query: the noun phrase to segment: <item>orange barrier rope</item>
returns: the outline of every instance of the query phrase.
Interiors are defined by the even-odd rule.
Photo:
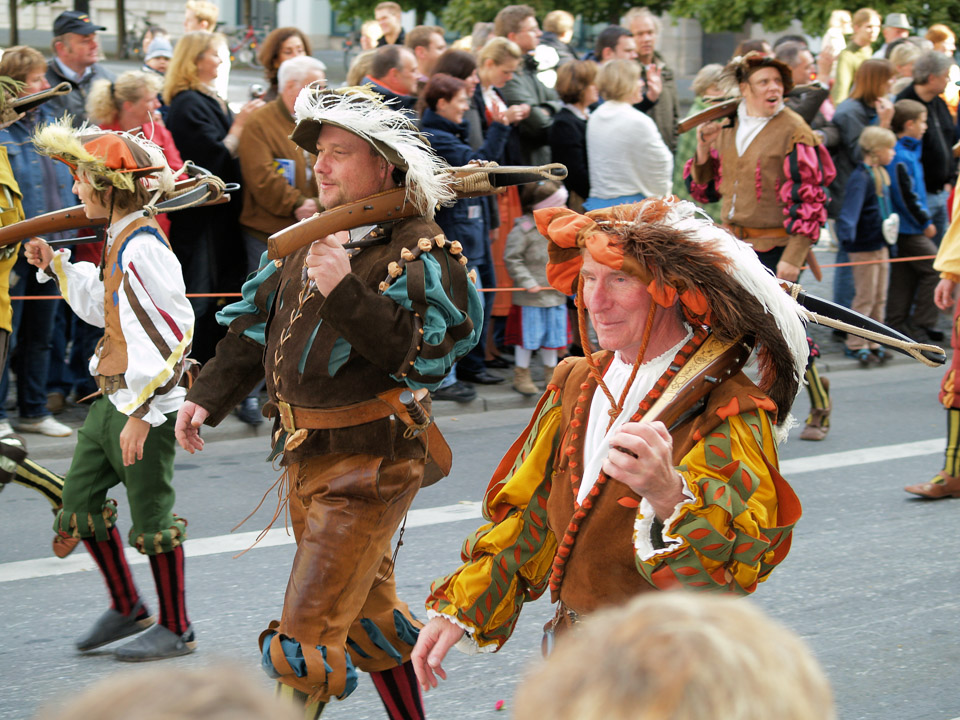
[[[855,262],[824,264],[819,265],[821,269],[828,268],[847,267],[883,263],[907,262],[933,259],[937,256],[917,256],[902,258],[892,258],[885,260],[875,260]],[[241,293],[187,293],[186,298],[237,298],[242,297]],[[49,296],[11,296],[10,300],[60,300],[63,296],[55,295]],[[484,293],[509,292],[525,292],[526,288],[514,287],[508,288],[484,288],[478,291]],[[810,266],[804,266],[800,269],[808,270]]]

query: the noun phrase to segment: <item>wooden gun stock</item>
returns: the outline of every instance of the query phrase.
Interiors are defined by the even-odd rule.
[[[339,231],[418,216],[421,212],[414,204],[406,201],[406,187],[400,186],[357,201],[336,207],[294,224],[268,237],[268,257],[275,260],[285,257],[316,240]],[[446,171],[451,177],[451,186],[458,198],[474,197],[502,192],[507,186],[534,182],[545,179],[563,180],[567,174],[566,166],[555,163],[537,167],[501,167],[493,165],[481,165],[452,168]]]

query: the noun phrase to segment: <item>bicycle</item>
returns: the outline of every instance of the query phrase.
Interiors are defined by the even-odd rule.
[[[245,26],[240,26],[234,29],[228,40],[231,62],[235,62],[253,67],[261,67],[258,55],[259,47],[271,29],[267,26],[260,28],[255,28],[252,23]]]
[[[149,17],[145,16],[132,15],[134,20],[133,24],[127,28],[124,46],[121,55],[124,59],[142,59],[144,53],[142,45],[145,35],[154,28],[161,29],[152,22]]]

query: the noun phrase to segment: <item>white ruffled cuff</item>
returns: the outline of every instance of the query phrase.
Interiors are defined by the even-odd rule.
[[[448,614],[438,612],[432,609],[427,609],[427,613],[428,619],[441,618],[451,623],[464,630],[465,634],[454,646],[458,651],[468,655],[473,655],[483,653],[490,653],[495,651],[497,647],[480,647],[477,643],[474,637],[475,628],[469,626],[463,623],[456,618]]]
[[[645,498],[641,499],[634,525],[634,547],[639,561],[646,561],[657,556],[674,552],[684,541],[679,538],[669,537],[668,533],[676,523],[688,503],[695,500],[695,496],[688,486],[686,478],[680,473],[683,482],[681,488],[685,498],[676,505],[671,515],[663,524],[660,534],[664,547],[657,548],[653,545],[651,534],[656,517],[653,507]]]

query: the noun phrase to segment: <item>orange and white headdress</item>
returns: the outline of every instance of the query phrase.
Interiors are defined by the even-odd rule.
[[[671,308],[678,305],[684,317],[695,328],[707,328],[721,340],[735,340],[745,335],[756,339],[760,376],[758,385],[778,406],[778,425],[786,422],[790,408],[800,388],[809,352],[800,306],[781,287],[776,278],[761,264],[752,248],[715,224],[692,203],[674,198],[650,198],[637,203],[593,211],[582,215],[566,208],[545,208],[534,212],[539,231],[550,241],[547,276],[552,287],[565,294],[583,296],[580,275],[584,252],[588,252],[595,261],[641,279],[653,301],[647,326],[651,326],[656,307]],[[578,300],[581,316],[584,308]]]

